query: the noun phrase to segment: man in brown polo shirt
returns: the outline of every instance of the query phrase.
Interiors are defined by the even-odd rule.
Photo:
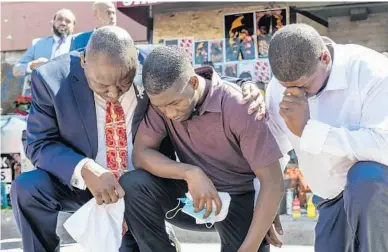
[[[149,108],[140,126],[136,136],[133,153],[133,163],[137,170],[126,175],[120,182],[126,192],[125,200],[126,204],[125,216],[142,252],[175,251],[164,231],[165,214],[177,205],[177,198],[184,198],[186,191],[191,193],[197,212],[206,207],[205,218],[212,212],[212,200],[216,207],[216,215],[220,212],[222,204],[217,192],[227,192],[232,196],[226,220],[214,223],[221,239],[222,252],[237,252],[269,251],[269,244],[262,242],[273,221],[283,194],[283,183],[281,171],[278,160],[282,157],[275,140],[266,124],[266,120],[255,120],[255,116],[246,114],[248,104],[243,106],[241,89],[234,84],[226,85],[210,66],[195,70],[186,54],[177,48],[171,47],[158,47],[148,56],[143,67],[143,84],[152,104]],[[157,151],[161,142],[168,134],[171,138],[180,162],[173,161]],[[180,212],[170,222],[184,228],[196,220]],[[260,192],[254,209],[255,195],[253,180],[257,177],[260,181]]]

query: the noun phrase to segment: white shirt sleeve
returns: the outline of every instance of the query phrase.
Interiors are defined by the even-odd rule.
[[[266,90],[266,102],[267,110],[269,117],[268,125],[283,155],[283,157],[279,160],[282,168],[284,170],[288,163],[290,159],[288,152],[292,150],[293,148],[286,134],[282,129],[280,123],[282,119],[278,111],[279,103],[280,102],[276,102],[276,98],[280,95],[276,87],[278,85],[277,81],[274,77],[268,86]]]
[[[340,157],[346,157],[351,160],[358,161],[374,161],[388,166],[388,115],[387,111],[388,105],[388,72],[380,71],[373,66],[366,66],[361,64],[359,71],[359,77],[360,93],[356,95],[362,99],[362,108],[359,129],[351,130],[343,127],[337,128],[321,122],[310,119],[303,132],[301,139],[301,150],[314,154],[325,153]]]
[[[27,64],[26,71],[26,72],[30,74],[32,72],[31,65],[32,62],[30,62]]]
[[[84,180],[81,174],[82,167],[88,162],[94,162],[93,160],[88,158],[84,158],[79,162],[75,168],[71,181],[72,186],[76,187],[82,190],[84,190],[86,189],[86,185]]]

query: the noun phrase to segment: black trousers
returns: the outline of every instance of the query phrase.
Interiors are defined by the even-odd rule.
[[[165,213],[176,207],[178,203],[177,198],[184,197],[186,192],[188,192],[187,183],[181,180],[164,179],[153,175],[143,170],[136,170],[121,176],[120,183],[126,192],[125,199],[125,217],[129,227],[137,242],[141,252],[175,252],[176,250],[169,240],[165,230]],[[255,192],[239,195],[231,195],[231,201],[227,217],[224,221],[215,223],[215,228],[219,234],[221,239],[221,252],[236,252],[244,240],[249,229],[253,215],[254,207],[254,198]],[[208,229],[203,225],[199,225],[195,224],[195,219],[179,211],[178,214],[169,222],[181,228],[197,231],[202,231]],[[260,247],[259,252],[265,252],[269,251],[269,245],[265,240]]]

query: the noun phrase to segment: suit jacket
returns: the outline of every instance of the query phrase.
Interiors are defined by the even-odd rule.
[[[93,31],[88,31],[90,32],[79,33],[75,35],[74,34],[74,39],[70,49],[70,51],[77,50],[79,50],[85,48],[90,38],[93,33]]]
[[[51,58],[53,45],[54,45],[54,40],[53,36],[49,36],[49,37],[42,38],[40,39],[35,43],[30,46],[21,58],[17,64],[16,63],[13,69],[13,72],[15,76],[25,76],[27,73],[27,67],[28,63],[41,57],[43,57],[49,59]],[[71,34],[72,38],[72,45],[74,41],[74,38]]]
[[[32,100],[27,127],[27,137],[26,154],[36,168],[42,169],[56,177],[63,183],[71,187],[70,181],[76,166],[83,158],[88,157],[95,160],[98,148],[96,111],[93,92],[89,87],[83,69],[80,64],[80,52],[75,51],[62,55],[32,71]],[[149,100],[146,95],[138,95],[138,103],[133,120],[132,127],[133,141],[140,123],[148,107]],[[175,159],[175,153],[170,139],[166,138],[162,143],[160,151],[171,158]],[[135,93],[139,94],[136,88]]]

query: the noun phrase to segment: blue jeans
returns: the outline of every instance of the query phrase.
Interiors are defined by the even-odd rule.
[[[378,252],[388,251],[388,167],[384,165],[374,162],[357,162],[349,171],[347,175],[347,184],[344,191],[334,199],[327,200],[323,200],[318,207],[319,213],[319,219],[315,230],[316,234],[315,247],[315,252],[326,252],[330,251],[341,252]]]

